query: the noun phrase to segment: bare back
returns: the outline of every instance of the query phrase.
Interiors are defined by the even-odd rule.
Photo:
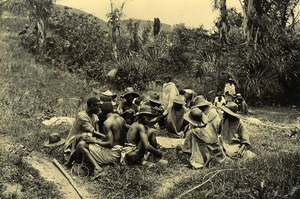
[[[140,135],[141,131],[145,131],[145,127],[141,124],[137,122],[136,122],[134,123],[133,123],[128,131],[127,135],[127,139],[128,143],[135,144],[133,145],[138,145],[138,144],[140,141]]]
[[[110,114],[104,123],[104,127],[105,127],[107,133],[111,132],[113,136],[113,146],[117,145],[121,145],[123,146],[125,142],[126,134],[125,121],[122,117],[117,114]]]

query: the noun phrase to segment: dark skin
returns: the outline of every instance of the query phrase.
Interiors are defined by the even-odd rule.
[[[146,151],[148,151],[154,155],[154,157],[159,158],[163,157],[162,156],[162,152],[157,149],[157,143],[155,135],[153,131],[151,131],[147,130],[147,126],[149,123],[152,118],[153,120],[153,115],[151,115],[143,114],[138,116],[138,121],[133,124],[129,130],[127,134],[127,140],[128,142],[137,146],[137,150],[132,152],[128,154],[126,158],[130,161],[136,162],[140,161],[143,157]]]
[[[91,105],[87,107],[86,112],[89,116],[91,118],[93,114],[98,114],[100,111],[100,100],[98,103]],[[96,136],[102,139],[105,139],[106,138],[105,135],[99,132],[98,133],[98,129],[94,129],[96,130],[92,133]]]
[[[103,147],[108,148],[112,148],[113,146],[120,145],[124,145],[125,139],[126,130],[125,125],[125,120],[117,114],[113,114],[111,113],[107,115],[107,119],[104,123],[105,133],[106,140],[104,141],[96,139],[93,137],[86,136],[84,141],[79,142],[79,143],[77,147],[78,152],[82,154],[86,159],[94,168],[94,175],[97,176],[102,170],[100,166],[99,166],[97,162],[90,153],[88,149],[88,144],[97,144]]]

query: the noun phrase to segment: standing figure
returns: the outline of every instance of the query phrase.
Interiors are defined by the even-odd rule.
[[[166,83],[163,84],[163,106],[164,110],[166,110],[170,107],[172,106],[172,102],[173,98],[179,94],[179,92],[175,84],[176,83],[171,82],[172,78],[173,77],[167,76],[166,79]]]
[[[224,93],[226,101],[227,102],[233,101],[233,97],[236,93],[235,82],[232,78],[229,78],[228,82],[225,84]]]

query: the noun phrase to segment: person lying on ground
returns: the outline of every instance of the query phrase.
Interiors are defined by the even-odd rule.
[[[196,107],[191,110],[184,115],[184,119],[189,122],[189,129],[187,132],[186,136],[182,150],[184,152],[193,168],[201,168],[206,166],[210,166],[211,163],[219,163],[225,161],[225,154],[224,154],[217,135],[212,126],[209,122],[207,117],[200,109]]]
[[[200,96],[195,97],[194,101],[194,105],[193,108],[196,107],[200,109],[207,117],[208,118],[208,122],[211,123],[214,129],[214,132],[217,133],[221,119],[219,114],[215,107],[209,102],[205,99],[203,95],[198,95]]]
[[[184,100],[184,96],[180,95],[178,95],[173,98],[172,102],[173,105],[167,109],[164,113],[164,114],[166,118],[166,122],[165,120],[166,127],[168,134],[172,137],[184,137],[184,130],[188,123],[185,121],[183,117],[184,115],[188,110],[185,106],[184,108],[185,101]]]
[[[67,166],[71,166],[77,157],[75,153],[77,145],[81,139],[82,140],[87,134],[91,137],[95,136],[101,139],[107,138],[105,136],[105,135],[99,132],[98,120],[99,120],[97,115],[100,110],[100,100],[95,97],[91,97],[87,99],[87,107],[85,111],[83,111],[79,112],[75,121],[70,130],[68,137],[67,137],[64,149],[64,155],[66,163]]]
[[[96,139],[87,135],[84,140],[80,141],[76,149],[78,154],[80,154],[83,159],[80,161],[86,161],[94,168],[94,173],[93,177],[94,179],[100,175],[102,170],[101,166],[105,165],[114,164],[120,162],[121,152],[124,144],[126,135],[125,120],[117,114],[113,113],[111,108],[111,113],[107,113],[107,118],[104,123],[105,131],[104,133],[106,137],[104,141]]]
[[[245,100],[240,93],[237,93],[235,98],[234,101],[238,106],[238,111],[242,112],[244,114],[248,114],[249,110],[248,112],[248,106]]]
[[[138,106],[137,105],[133,103],[134,98],[136,98],[140,96],[137,92],[136,93],[132,87],[129,87],[125,89],[125,93],[120,97],[126,100],[125,101],[120,103],[118,107],[117,111],[125,120],[128,125],[130,125],[134,123],[135,119],[135,114],[138,110]]]
[[[149,124],[151,119],[153,119],[156,115],[152,111],[151,107],[147,105],[141,105],[139,112],[135,113],[138,119],[137,122],[133,123],[128,131],[127,136],[127,140],[128,142],[123,149],[121,162],[124,164],[137,164],[141,163],[143,158],[147,151],[153,155],[156,160],[159,160],[162,156],[162,152],[158,150],[158,146],[154,130],[149,128]]]
[[[219,128],[219,133],[221,137],[221,143],[226,155],[234,159],[243,157],[250,158],[254,156],[254,153],[253,153],[249,150],[250,144],[249,136],[245,125],[241,120],[239,114],[237,114],[238,106],[235,102],[229,102],[224,106],[220,108],[224,111],[222,120],[221,121]]]

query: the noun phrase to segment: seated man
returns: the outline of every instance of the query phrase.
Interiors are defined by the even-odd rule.
[[[136,98],[140,96],[137,92],[136,93],[132,87],[129,87],[125,89],[125,92],[121,97],[125,99],[126,101],[120,103],[118,108],[117,111],[125,120],[128,125],[130,125],[134,123],[135,116],[133,115],[138,111],[138,107],[137,105],[133,103],[134,98]]]
[[[196,107],[200,109],[207,117],[208,118],[208,122],[211,123],[214,129],[214,133],[215,131],[217,133],[221,119],[219,115],[219,114],[214,106],[203,97],[203,95],[198,95],[194,100],[194,104],[193,108]]]
[[[187,108],[191,108],[193,106],[193,102],[196,94],[195,91],[194,91],[191,89],[184,89],[185,93],[184,94],[186,105]]]
[[[100,100],[103,102],[111,102],[113,106],[114,110],[115,112],[117,108],[116,97],[117,99],[117,94],[112,93],[110,90],[106,90],[106,91],[100,93]]]
[[[184,100],[184,96],[180,95],[178,95],[173,98],[172,102],[173,105],[167,109],[164,113],[165,116],[166,114],[166,128],[168,132],[171,137],[184,137],[184,130],[188,123],[185,121],[183,117],[184,115],[188,110],[188,109],[184,107],[185,102]]]
[[[164,110],[162,106],[162,101],[161,103],[160,98],[158,94],[156,93],[152,93],[147,97],[148,101],[148,102],[144,104],[151,106],[150,107],[152,108],[152,112],[156,115],[158,116],[156,117],[152,120],[151,121],[152,124],[158,124],[162,128],[164,128],[164,119],[163,114]]]
[[[246,149],[250,146],[249,136],[244,124],[240,119],[240,117],[237,113],[238,106],[237,104],[233,102],[229,102],[226,106],[220,108],[224,111],[223,115],[223,119],[221,121],[219,129],[219,133],[221,136],[221,140],[223,148],[227,156],[231,157],[232,158],[239,158],[244,156],[250,158],[248,157],[252,157],[255,155],[250,151]]]
[[[75,152],[76,150],[77,145],[81,139],[87,135],[91,136],[96,136],[103,139],[105,138],[105,135],[99,132],[98,121],[99,120],[97,114],[99,113],[100,109],[100,101],[98,98],[94,97],[90,97],[87,101],[87,107],[86,111],[83,111],[79,112],[77,117],[70,131],[65,144],[64,153],[65,158],[67,166],[71,166],[75,160],[76,156]]]
[[[121,153],[125,140],[126,135],[125,120],[117,114],[107,113],[107,118],[104,123],[105,132],[104,133],[106,137],[105,141],[99,140],[89,136],[86,136],[84,141],[80,141],[77,147],[78,154],[82,154],[84,160],[90,163],[94,169],[94,178],[101,174],[102,169],[101,166],[115,163],[120,162]]]
[[[151,119],[156,116],[152,112],[151,108],[147,105],[141,105],[139,112],[135,114],[138,118],[137,122],[133,123],[127,134],[127,140],[128,142],[124,148],[122,154],[122,158],[121,162],[128,164],[134,164],[141,163],[144,156],[147,151],[154,155],[154,159],[160,159],[162,156],[162,152],[157,149],[158,147],[154,131],[149,128],[149,124]]]
[[[237,93],[235,98],[234,101],[238,106],[238,111],[242,112],[244,114],[248,114],[248,106],[244,99],[240,93]]]
[[[190,164],[195,168],[201,168],[205,166],[209,166],[212,161],[222,162],[224,160],[225,156],[223,152],[219,142],[218,137],[212,126],[208,121],[208,119],[204,113],[198,108],[194,108],[184,115],[184,119],[189,122],[189,129],[186,136],[182,150],[188,157]]]
[[[220,91],[216,93],[218,94],[217,95],[214,100],[214,106],[216,106],[217,108],[221,108],[220,107],[225,105],[226,103],[226,101],[222,92]]]

